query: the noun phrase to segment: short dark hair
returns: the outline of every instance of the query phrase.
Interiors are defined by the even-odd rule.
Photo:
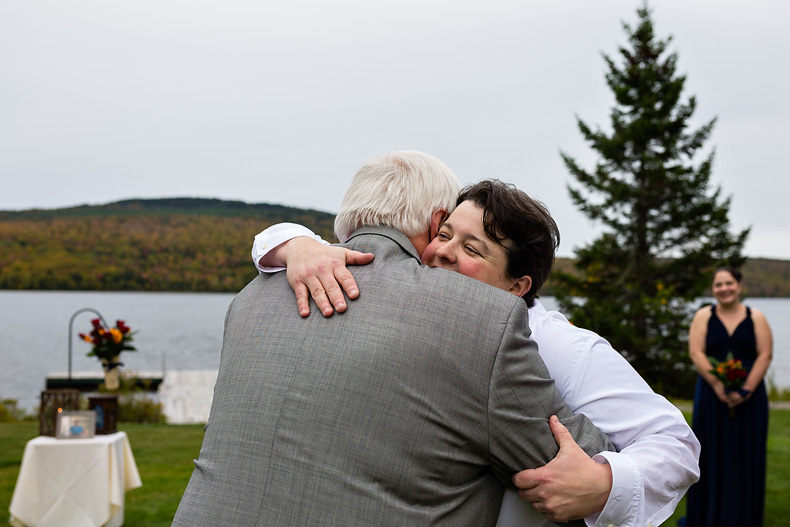
[[[483,209],[483,222],[485,234],[504,247],[508,258],[506,272],[509,277],[516,278],[527,275],[532,278],[532,285],[523,298],[530,308],[534,304],[534,300],[549,276],[553,266],[555,254],[560,242],[560,235],[558,227],[543,203],[533,199],[513,185],[494,179],[487,179],[464,188],[458,198],[457,205],[465,201],[471,201]]]
[[[732,267],[728,266],[723,266],[716,269],[713,274],[713,278],[715,279],[715,275],[719,272],[727,272],[740,284],[742,281],[742,273],[738,270]]]

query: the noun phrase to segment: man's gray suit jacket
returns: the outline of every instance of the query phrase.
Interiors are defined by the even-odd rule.
[[[376,254],[372,264],[351,269],[362,293],[346,312],[326,319],[315,308],[307,319],[300,318],[284,272],[257,277],[238,294],[228,310],[219,372],[200,456],[173,523],[175,527],[216,526],[494,526],[504,489],[516,471],[545,465],[558,451],[546,419],[556,413],[590,455],[611,448],[609,441],[583,416],[573,416],[562,401],[528,334],[526,303],[518,297],[459,274],[423,266],[411,242],[402,234],[390,228],[369,227],[358,230],[344,246]]]

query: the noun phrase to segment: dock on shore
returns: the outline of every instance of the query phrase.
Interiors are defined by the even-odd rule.
[[[139,371],[123,370],[122,375],[125,380],[135,380],[135,385],[140,387],[146,392],[153,393],[162,405],[168,424],[194,424],[207,422],[213,395],[213,390],[217,377],[217,370],[169,370],[165,372],[157,371]],[[76,389],[83,393],[96,392],[105,379],[100,372],[91,371],[89,372],[72,372],[70,378],[67,372],[57,372],[46,376],[46,389]]]
[[[82,392],[90,392],[97,391],[100,385],[104,383],[104,377],[100,370],[95,371],[84,371],[72,372],[70,377],[67,372],[56,372],[48,374],[46,378],[46,389],[76,389]],[[146,391],[157,391],[164,378],[163,372],[159,371],[142,371],[138,372],[123,370],[123,377],[125,381],[135,380],[135,386],[141,388]]]

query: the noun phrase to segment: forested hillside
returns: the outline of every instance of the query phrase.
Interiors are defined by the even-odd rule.
[[[743,276],[743,292],[746,297],[772,297],[785,298],[790,297],[790,261],[760,258],[753,258],[747,260],[742,268]],[[573,261],[569,259],[558,258],[554,266],[566,272],[574,272]],[[544,289],[544,295],[551,295],[551,278],[549,278]],[[710,289],[705,291],[705,296],[712,296]]]
[[[119,290],[225,292],[237,292],[256,274],[250,260],[250,248],[255,234],[269,225],[285,221],[305,224],[329,240],[334,240],[332,232],[333,214],[269,204],[253,204],[212,199],[174,198],[147,200],[129,200],[98,206],[83,206],[56,210],[0,211],[0,289],[83,290]],[[744,268],[744,287],[749,297],[790,297],[790,260],[751,259]],[[557,266],[570,270],[570,260],[558,258]],[[551,295],[550,279],[543,294]]]
[[[238,291],[257,274],[250,260],[250,250],[255,234],[271,224],[286,221],[303,223],[330,240],[334,240],[332,233],[333,214],[274,205],[185,198],[154,200],[129,200],[101,206],[88,206],[46,211],[0,212],[0,289],[95,290],[196,291]]]

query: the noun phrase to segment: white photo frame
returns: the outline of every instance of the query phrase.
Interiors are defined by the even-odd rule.
[[[90,438],[94,437],[96,428],[96,413],[91,411],[64,412],[57,413],[56,430],[56,438],[61,439]]]

